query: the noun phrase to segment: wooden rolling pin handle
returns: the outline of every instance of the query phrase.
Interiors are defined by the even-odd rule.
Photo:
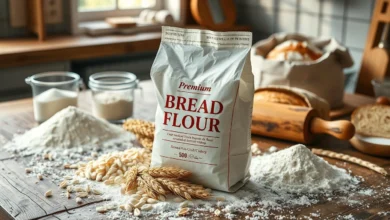
[[[324,133],[331,135],[339,139],[344,140],[348,140],[352,138],[354,136],[355,132],[355,128],[353,124],[349,121],[345,120],[333,121],[326,121],[316,117],[316,118],[312,119],[310,126],[310,131],[315,134],[319,134]]]

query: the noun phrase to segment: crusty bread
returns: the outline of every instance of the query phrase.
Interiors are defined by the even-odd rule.
[[[267,59],[277,60],[300,61],[312,61],[316,60],[322,56],[322,51],[309,43],[309,42],[304,41],[288,40],[278,45],[272,50],[267,54]]]
[[[308,107],[316,109],[319,113],[319,116],[324,119],[329,119],[330,106],[328,102],[322,98],[308,91],[301,89],[292,87],[282,86],[266,86],[268,87],[259,88],[255,91],[254,98],[254,102],[260,101],[291,105]]]
[[[254,102],[259,101],[270,102],[275,103],[292,105],[308,107],[309,105],[306,103],[305,99],[295,93],[291,91],[287,91],[274,88],[269,88],[266,90],[261,90],[255,93],[254,96]]]
[[[357,133],[362,135],[369,136],[388,138],[390,138],[390,106],[382,105],[366,105],[356,109],[352,114],[351,121],[354,125]]]

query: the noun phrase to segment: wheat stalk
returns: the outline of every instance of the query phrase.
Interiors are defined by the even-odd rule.
[[[209,197],[210,195],[202,186],[201,190],[198,185],[191,184],[186,182],[183,182],[179,180],[170,178],[157,178],[156,180],[166,187],[173,193],[185,199],[190,200],[193,198],[205,199]]]
[[[135,134],[141,135],[150,139],[153,139],[154,137],[155,125],[151,122],[146,121],[142,120],[134,119],[129,119],[124,122],[123,127],[126,130],[131,132]]]
[[[325,156],[342,160],[357,164],[364,167],[368,168],[381,174],[386,176],[387,175],[388,175],[387,171],[383,168],[376,165],[367,161],[354,157],[344,154],[331,151],[313,148],[312,151],[314,154],[318,155]]]
[[[179,168],[171,167],[159,167],[155,168],[151,168],[147,170],[147,173],[156,178],[160,177],[169,178],[178,178],[178,179],[187,177],[191,175],[191,172]]]

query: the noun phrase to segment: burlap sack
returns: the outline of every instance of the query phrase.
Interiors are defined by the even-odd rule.
[[[334,38],[311,38],[301,35],[280,33],[272,35],[267,39],[258,42],[252,46],[251,55],[252,70],[254,74],[255,82],[255,88],[258,88],[270,85],[277,85],[295,87],[304,89],[314,93],[328,101],[332,109],[338,108],[343,106],[344,80],[343,68],[349,67],[353,65],[352,59],[349,53],[348,49],[339,44]],[[287,40],[308,41],[324,51],[324,55],[315,61],[307,62],[297,62],[270,60],[265,59],[266,55],[277,45]]]

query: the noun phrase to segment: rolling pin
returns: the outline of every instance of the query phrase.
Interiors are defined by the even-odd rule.
[[[354,136],[355,128],[351,122],[346,120],[332,121],[327,121],[320,118],[317,110],[307,107],[296,106],[263,102],[254,102],[252,117],[252,123],[251,128],[252,134],[255,134],[307,144],[312,143],[315,138],[316,134],[328,134],[343,140],[349,140]]]

